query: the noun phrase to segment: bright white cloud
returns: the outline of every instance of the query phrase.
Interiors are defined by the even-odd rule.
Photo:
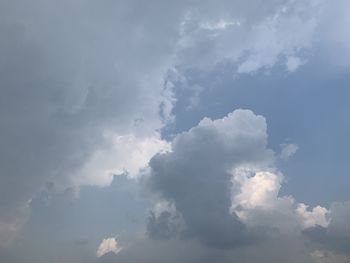
[[[257,227],[261,226],[278,228],[282,233],[292,233],[301,229],[300,228],[295,216],[294,209],[294,199],[289,196],[279,196],[279,192],[283,179],[282,174],[275,169],[271,171],[266,170],[252,166],[242,166],[244,167],[239,167],[232,172],[233,177],[232,180],[233,183],[231,211],[237,214],[238,217],[249,227]]]
[[[159,136],[140,138],[133,135],[118,136],[117,134],[107,134],[108,140],[110,144],[98,150],[86,161],[85,165],[74,174],[69,176],[75,185],[87,185],[108,186],[112,181],[114,176],[124,173],[127,173],[130,178],[134,178],[138,177],[141,170],[146,168],[151,157],[157,153],[169,151],[171,146],[165,141],[160,139]]]
[[[97,257],[100,257],[108,253],[112,253],[116,254],[120,252],[122,249],[122,247],[120,247],[116,239],[117,238],[105,238],[107,239],[103,239],[98,248],[96,254]]]
[[[234,196],[233,203],[248,209],[252,209],[256,207],[267,208],[273,205],[278,196],[281,180],[281,176],[275,174],[271,172],[265,171],[261,171],[257,172],[252,176],[247,176],[247,174],[242,173],[241,167],[234,172],[234,183],[240,184],[240,189],[238,194]]]
[[[302,203],[299,203],[296,209],[297,216],[298,215],[302,221],[303,227],[306,228],[317,226],[327,227],[328,226],[330,221],[329,216],[330,212],[325,208],[320,206],[313,207],[311,211],[308,211],[308,206]]]
[[[237,214],[241,220],[251,226],[272,226],[280,228],[281,231],[300,231],[303,229],[317,226],[328,227],[330,220],[330,211],[323,207],[319,206],[314,207],[308,211],[308,206],[302,203],[297,204],[292,196],[280,196],[279,193],[283,179],[282,174],[269,171],[265,171],[252,167],[243,166],[234,169],[232,173],[233,193],[231,210]]]

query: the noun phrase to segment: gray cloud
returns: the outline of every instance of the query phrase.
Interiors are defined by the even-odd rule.
[[[155,27],[156,21],[147,12],[154,12],[132,2],[125,3],[109,2],[101,5],[88,1],[69,2],[37,1],[22,3],[15,1],[2,1],[0,5],[1,13],[0,29],[3,40],[0,45],[0,84],[1,88],[0,105],[1,130],[0,143],[0,205],[2,226],[8,225],[7,229],[16,229],[23,217],[27,212],[26,204],[47,181],[55,182],[56,186],[66,187],[73,183],[72,177],[81,176],[79,170],[95,152],[109,147],[111,140],[117,136],[134,136],[141,144],[143,139],[159,137],[158,130],[164,125],[168,109],[171,105],[171,97],[164,94],[164,77],[170,63],[174,41],[177,35],[176,26],[180,16],[175,12],[173,18],[167,16],[168,23]],[[123,144],[114,158],[118,161],[118,155],[128,155]],[[80,180],[80,184],[89,184],[88,180]],[[159,115],[161,106],[163,114]]]
[[[26,256],[10,254],[1,248],[11,246],[14,236],[21,236],[20,228],[30,213],[35,195],[46,187],[70,194],[80,192],[75,188],[85,185],[109,185],[115,173],[127,173],[136,177],[155,153],[168,147],[160,132],[173,118],[172,108],[176,100],[172,91],[176,88],[176,79],[193,70],[209,72],[219,64],[234,63],[235,73],[250,73],[282,63],[291,73],[308,61],[307,51],[311,49],[316,39],[324,33],[331,40],[324,41],[328,50],[348,50],[349,44],[347,34],[340,29],[349,23],[347,16],[348,5],[345,0],[336,5],[320,0],[307,2],[279,0],[261,1],[176,1],[110,1],[98,2],[81,0],[60,2],[39,0],[23,2],[14,0],[3,0],[0,4],[0,198],[0,259],[9,262],[23,262]],[[148,239],[146,248],[141,248],[143,241],[135,245],[138,252],[134,259],[142,258],[142,252],[150,262],[166,262],[166,254],[156,255],[154,251],[162,248],[176,257],[179,251],[185,251],[182,262],[231,261],[235,257],[251,262],[280,262],[284,254],[290,253],[285,261],[292,261],[293,255],[300,254],[301,262],[307,262],[309,251],[303,251],[303,239],[298,232],[303,224],[294,210],[296,204],[293,198],[278,198],[280,183],[277,176],[261,183],[275,183],[276,188],[266,190],[268,198],[257,204],[243,198],[232,207],[236,193],[248,194],[240,186],[255,187],[253,177],[260,180],[258,174],[245,178],[249,184],[232,185],[232,169],[242,166],[264,169],[271,173],[275,172],[273,152],[267,148],[267,136],[265,119],[248,111],[239,110],[221,120],[214,121],[206,119],[189,131],[176,136],[170,152],[155,155],[150,162],[151,175],[148,181],[150,188],[175,207],[175,211],[150,212],[147,227],[148,235],[154,239],[168,239],[165,245]],[[314,248],[348,253],[349,232],[347,222],[349,215],[347,205],[336,204],[330,209],[333,216],[328,227],[306,230]],[[64,256],[71,256],[73,262],[85,261],[71,248],[63,246],[55,252],[47,251],[41,255],[34,255],[38,247],[21,248],[32,256],[34,262],[46,262],[54,254],[60,254],[54,261],[64,261]],[[326,209],[300,210],[308,224],[325,223]],[[250,255],[230,249],[248,243],[254,247]],[[260,237],[266,238],[266,246],[248,241]],[[278,247],[279,251],[265,255],[263,251]],[[198,104],[199,90],[190,101]],[[248,217],[246,222],[237,214],[244,211]],[[118,257],[124,258],[132,252],[124,251]],[[267,201],[273,203],[272,209],[264,207]],[[169,71],[177,72],[174,81]],[[191,249],[198,251],[198,255],[191,255]],[[225,253],[215,248],[226,248]],[[289,236],[294,229],[298,234]],[[251,226],[264,228],[259,231]],[[289,246],[280,245],[281,240]],[[325,9],[332,10],[325,15]],[[282,232],[288,236],[281,238]]]
[[[165,239],[169,239],[178,235],[178,231],[180,230],[182,221],[181,215],[177,214],[178,213],[173,213],[170,211],[163,211],[158,215],[156,215],[154,211],[150,211],[147,220],[147,234],[150,238],[155,239],[161,239],[159,240]]]
[[[256,244],[248,247],[241,247],[240,249],[230,250],[215,249],[201,246],[199,243],[193,241],[185,240],[180,241],[176,240],[165,240],[160,241],[148,240],[140,240],[135,242],[128,250],[122,251],[115,256],[111,255],[100,259],[96,262],[117,262],[126,263],[139,261],[146,262],[165,262],[170,263],[174,262],[196,263],[202,262],[207,263],[215,261],[226,263],[238,261],[239,262],[265,263],[286,262],[290,263],[295,262],[314,263],[303,243],[296,239],[283,237],[285,238],[268,239],[265,243]]]
[[[231,175],[230,170],[242,164],[269,165],[273,159],[273,154],[270,150],[266,149],[267,139],[265,118],[254,115],[251,111],[243,110],[236,110],[225,118],[213,121],[209,119],[202,120],[197,127],[179,135],[174,139],[171,152],[157,155],[149,162],[152,172],[149,183],[154,190],[160,192],[163,197],[170,202],[173,202],[176,208],[182,215],[187,227],[187,234],[197,238],[209,246],[214,247],[229,248],[247,242],[246,232],[244,224],[239,221],[235,214],[230,214],[231,198],[231,190],[230,185]]]
[[[331,219],[328,227],[324,227],[318,226],[311,228],[305,230],[304,233],[312,242],[318,245],[321,250],[330,251],[335,251],[349,255],[350,255],[350,225],[349,221],[350,215],[350,203],[348,202],[341,203],[337,202],[332,204],[330,209],[331,213]]]
[[[258,0],[248,4],[242,0],[217,2],[203,1],[200,5],[195,1],[156,1],[151,5],[145,2],[131,1],[97,3],[90,1],[35,1],[23,3],[5,0],[1,2],[1,19],[0,28],[3,40],[0,45],[1,60],[0,64],[1,94],[0,100],[1,132],[1,191],[1,206],[9,218],[2,221],[11,221],[15,215],[26,213],[26,203],[46,181],[53,181],[64,186],[71,183],[71,179],[87,172],[81,169],[97,151],[103,151],[111,142],[111,137],[105,135],[111,133],[115,136],[135,135],[140,140],[151,137],[159,138],[159,130],[166,124],[174,102],[171,91],[172,85],[164,86],[168,70],[174,67],[179,69],[206,68],[206,64],[229,60],[245,67],[245,73],[272,66],[277,62],[280,54],[289,55],[309,46],[309,39],[313,34],[312,19],[306,16],[306,31],[291,40],[285,37],[302,22],[303,12],[309,9],[303,5],[290,5],[286,0],[272,0],[261,4]],[[282,43],[272,54],[270,46],[263,43]],[[267,22],[277,15],[282,18],[275,23]],[[287,21],[298,16],[296,25]],[[237,38],[245,39],[243,43],[233,40]],[[291,12],[280,13],[285,7]],[[280,33],[270,35],[270,29]],[[255,43],[262,43],[261,48],[256,48]],[[114,159],[121,155],[119,148]],[[241,26],[232,26],[238,20]],[[78,182],[84,185],[84,178]],[[119,164],[121,170],[125,164]]]
[[[163,213],[156,206],[148,220],[148,236],[154,239],[164,239],[164,243],[198,241],[197,246],[207,251],[208,258],[214,257],[216,249],[224,249],[222,262],[230,262],[234,259],[246,262],[312,262],[325,262],[319,260],[342,259],[349,257],[335,252],[333,247],[320,245],[326,240],[323,232],[317,234],[318,229],[333,232],[335,227],[340,232],[347,227],[348,213],[335,204],[330,210],[319,206],[310,209],[305,204],[299,204],[290,196],[280,196],[279,192],[283,178],[273,165],[277,157],[267,146],[267,136],[265,119],[248,110],[237,110],[222,119],[212,120],[205,118],[195,127],[178,135],[173,141],[171,152],[156,155],[150,162],[151,174],[148,179],[149,186],[163,198],[173,205],[173,209],[165,208]],[[184,226],[180,231],[180,237],[170,232],[171,218],[177,213],[181,214]],[[347,246],[347,239],[341,239],[341,245]],[[192,255],[184,254],[184,263]],[[190,262],[198,262],[192,257]],[[315,239],[304,238],[309,235]],[[211,262],[206,258],[202,262]],[[329,239],[330,244],[336,239]],[[329,224],[328,215],[332,218]]]

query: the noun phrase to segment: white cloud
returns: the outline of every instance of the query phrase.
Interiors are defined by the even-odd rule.
[[[106,254],[112,252],[110,253],[118,254],[122,249],[122,247],[120,247],[116,239],[117,238],[105,238],[107,239],[103,239],[98,248],[96,254],[97,257],[100,257]]]
[[[75,172],[75,174],[69,176],[74,184],[75,185],[87,185],[108,186],[112,181],[114,175],[118,175],[126,172],[130,178],[134,178],[138,177],[141,170],[146,168],[151,157],[160,152],[165,152],[170,150],[170,145],[165,141],[160,139],[158,134],[153,137],[140,138],[133,135],[118,136],[117,134],[107,134],[109,145],[100,149],[96,150],[94,154],[86,162],[82,168]]]
[[[230,62],[237,65],[237,73],[250,73],[262,69],[269,69],[280,61],[286,60],[286,70],[293,72],[307,60],[299,58],[307,50],[312,48],[322,16],[323,0],[317,1],[288,1],[264,2],[264,8],[257,10],[253,3],[248,7],[240,1],[236,1],[224,7],[231,12],[223,12],[223,16],[216,19],[210,16],[204,16],[196,9],[189,14],[183,25],[183,33],[179,44],[178,53],[179,67],[189,68],[193,67],[207,70],[222,62]],[[246,12],[236,13],[235,6],[239,6]]]
[[[235,170],[234,175],[234,183],[240,184],[240,188],[239,193],[234,196],[233,203],[247,209],[252,209],[257,207],[266,208],[272,206],[277,198],[280,187],[281,181],[281,176],[275,174],[271,172],[265,171],[258,171],[252,176],[245,174],[247,172],[242,172],[241,168]]]
[[[304,228],[307,228],[317,226],[327,227],[329,224],[330,219],[329,218],[330,211],[323,207],[319,206],[314,207],[311,211],[308,211],[308,206],[302,203],[301,203],[297,205],[296,212],[298,216],[299,216],[302,222]]]
[[[294,212],[294,201],[293,197],[287,196],[280,196],[279,192],[283,178],[282,174],[275,168],[268,170],[266,170],[252,166],[242,166],[232,171],[233,178],[232,179],[233,185],[231,211],[237,214],[240,219],[250,228],[261,227],[271,227],[278,228],[281,233],[289,234],[298,232],[301,228]]]
[[[234,169],[232,173],[233,193],[231,210],[237,214],[241,220],[250,226],[264,226],[277,227],[282,231],[286,231],[290,233],[295,232],[299,232],[306,228],[318,226],[327,227],[330,222],[330,211],[323,207],[319,206],[314,207],[308,211],[308,206],[302,203],[296,203],[293,197],[289,196],[280,196],[279,192],[283,181],[283,177],[281,173],[277,171],[265,171],[255,167],[244,166]]]

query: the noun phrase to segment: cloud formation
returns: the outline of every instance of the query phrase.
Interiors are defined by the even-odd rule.
[[[97,250],[96,255],[97,257],[101,257],[106,254],[108,253],[112,253],[116,254],[120,252],[122,248],[118,245],[116,238],[107,238],[103,239]]]
[[[346,29],[349,24],[349,3],[345,0],[335,3],[325,0],[272,0],[170,1],[108,1],[99,2],[86,0],[68,1],[37,0],[33,1],[3,0],[0,4],[0,112],[0,260],[11,261],[4,249],[10,247],[15,240],[21,243],[21,228],[29,216],[38,193],[54,190],[66,194],[79,193],[79,187],[89,186],[108,187],[116,174],[123,174],[135,179],[135,184],[146,181],[156,205],[149,212],[145,231],[151,239],[141,238],[127,251],[122,251],[116,256],[124,258],[135,249],[134,261],[141,258],[140,252],[146,253],[145,262],[172,262],[164,253],[176,255],[184,250],[183,262],[229,261],[236,257],[251,262],[280,262],[285,255],[285,262],[292,262],[296,254],[301,262],[346,261],[349,253],[349,203],[333,203],[329,209],[319,206],[312,207],[279,193],[285,178],[275,163],[278,158],[285,160],[294,155],[299,147],[294,144],[283,145],[281,154],[277,155],[269,148],[266,119],[248,110],[237,110],[221,119],[204,118],[196,127],[176,135],[166,134],[166,127],[177,119],[175,111],[177,81],[193,74],[217,74],[219,66],[226,65],[235,77],[240,73],[246,77],[261,71],[267,73],[274,67],[282,67],[285,74],[292,74],[312,59],[313,47],[321,49],[329,64],[348,69],[349,38]],[[102,258],[90,260],[110,260],[102,255],[107,251],[120,251],[115,239],[106,239],[102,243],[98,253]],[[204,87],[194,85],[189,110],[198,107]],[[153,252],[162,247],[165,252],[158,255]],[[280,250],[267,254],[274,246]],[[191,248],[199,254],[190,256]],[[140,178],[149,172],[148,178]]]
[[[231,198],[230,185],[230,169],[243,164],[268,165],[273,156],[272,152],[266,149],[267,140],[265,119],[261,116],[256,116],[250,111],[236,110],[225,118],[213,121],[209,119],[204,119],[194,128],[177,136],[173,142],[171,152],[157,155],[149,162],[152,172],[150,179],[150,185],[155,191],[159,191],[166,200],[173,203],[176,208],[182,215],[187,227],[188,235],[196,237],[204,243],[214,247],[230,248],[246,241],[244,225],[237,219],[236,215],[230,213]]]
[[[280,196],[280,190],[284,177],[274,164],[277,157],[267,146],[267,128],[265,119],[248,110],[236,110],[222,119],[212,120],[205,118],[195,127],[178,135],[172,142],[172,151],[157,155],[150,161],[151,174],[148,180],[152,190],[159,193],[164,205],[155,206],[148,219],[148,234],[150,238],[168,240],[196,240],[210,251],[220,248],[228,250],[228,261],[238,254],[240,259],[252,262],[279,262],[284,252],[284,262],[294,262],[297,254],[301,262],[323,262],[325,256],[347,258],[343,247],[341,256],[329,244],[322,248],[316,241],[332,239],[324,233],[334,233],[335,225],[340,225],[343,235],[348,224],[344,221],[349,215],[340,216],[344,209],[339,209],[340,203],[329,210],[320,206],[310,207],[302,203],[297,203],[292,196]],[[174,220],[180,217],[177,223],[183,223],[182,227],[174,228]],[[278,245],[281,254],[271,249],[280,242],[284,243]],[[346,240],[340,240],[341,246],[346,246]],[[248,250],[248,254],[238,252]],[[330,243],[336,244],[333,239]],[[309,237],[314,237],[313,242]],[[266,253],[262,258],[261,253]]]
[[[76,187],[82,185],[106,185],[110,183],[114,173],[128,172],[132,176],[147,163],[149,158],[164,146],[159,131],[167,121],[172,103],[171,91],[167,92],[163,84],[166,72],[172,59],[173,39],[176,34],[174,27],[178,18],[163,27],[154,28],[156,22],[137,15],[144,8],[132,2],[115,3],[109,2],[102,5],[87,1],[70,2],[38,1],[23,3],[16,1],[2,1],[0,5],[1,19],[0,30],[4,40],[0,45],[1,59],[0,84],[1,88],[0,109],[1,115],[0,186],[1,234],[13,232],[20,226],[28,211],[27,203],[47,182],[55,184],[56,188]],[[125,14],[136,11],[135,16]],[[125,27],[132,22],[131,29]]]

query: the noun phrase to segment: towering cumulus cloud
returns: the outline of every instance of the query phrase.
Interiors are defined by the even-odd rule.
[[[228,248],[240,245],[246,241],[245,226],[237,218],[235,214],[230,214],[231,198],[231,177],[230,170],[241,165],[247,165],[268,166],[273,157],[272,152],[266,149],[267,139],[265,118],[258,116],[247,110],[237,110],[226,117],[215,121],[208,119],[202,120],[198,126],[177,136],[173,143],[171,152],[157,155],[151,160],[150,165],[152,172],[150,183],[154,190],[159,191],[166,200],[173,203],[183,217],[187,227],[186,234],[196,237],[209,246]]]
[[[231,262],[236,259],[245,262],[318,262],[328,262],[333,259],[342,260],[347,258],[345,253],[348,234],[343,232],[344,237],[340,237],[339,229],[345,230],[348,224],[341,219],[347,217],[347,205],[338,204],[329,210],[321,206],[311,207],[298,202],[291,196],[282,196],[280,190],[284,177],[276,166],[278,155],[268,148],[266,122],[264,117],[255,114],[249,110],[236,110],[221,119],[213,120],[206,118],[193,128],[176,136],[172,142],[171,151],[155,155],[150,162],[150,175],[146,178],[147,185],[156,195],[158,200],[147,219],[147,233],[149,238],[139,240],[115,258],[121,262],[135,262],[142,255],[147,262],[176,262],[166,254],[181,254],[174,257],[181,262],[211,262],[212,258],[220,259],[220,262]]]
[[[151,171],[147,181],[148,186],[157,194],[159,201],[149,213],[147,231],[149,238],[134,245],[117,258],[123,262],[132,262],[139,257],[130,254],[144,254],[148,261],[158,260],[166,262],[173,262],[171,258],[166,258],[165,253],[181,253],[176,258],[182,262],[196,262],[201,258],[203,262],[211,262],[211,258],[220,258],[220,262],[231,262],[235,259],[245,262],[299,262],[348,262],[346,254],[348,235],[346,231],[348,224],[343,221],[348,218],[347,204],[336,204],[329,210],[321,206],[311,207],[298,202],[291,196],[284,196],[279,193],[284,177],[276,167],[277,155],[267,147],[267,128],[265,118],[255,114],[249,110],[237,110],[221,119],[213,120],[206,118],[193,128],[176,136],[172,143],[172,151],[155,155],[150,162]],[[149,243],[146,251],[139,247],[146,245],[142,242]],[[152,254],[159,250],[168,252],[161,252]],[[340,235],[339,229],[345,231]]]

